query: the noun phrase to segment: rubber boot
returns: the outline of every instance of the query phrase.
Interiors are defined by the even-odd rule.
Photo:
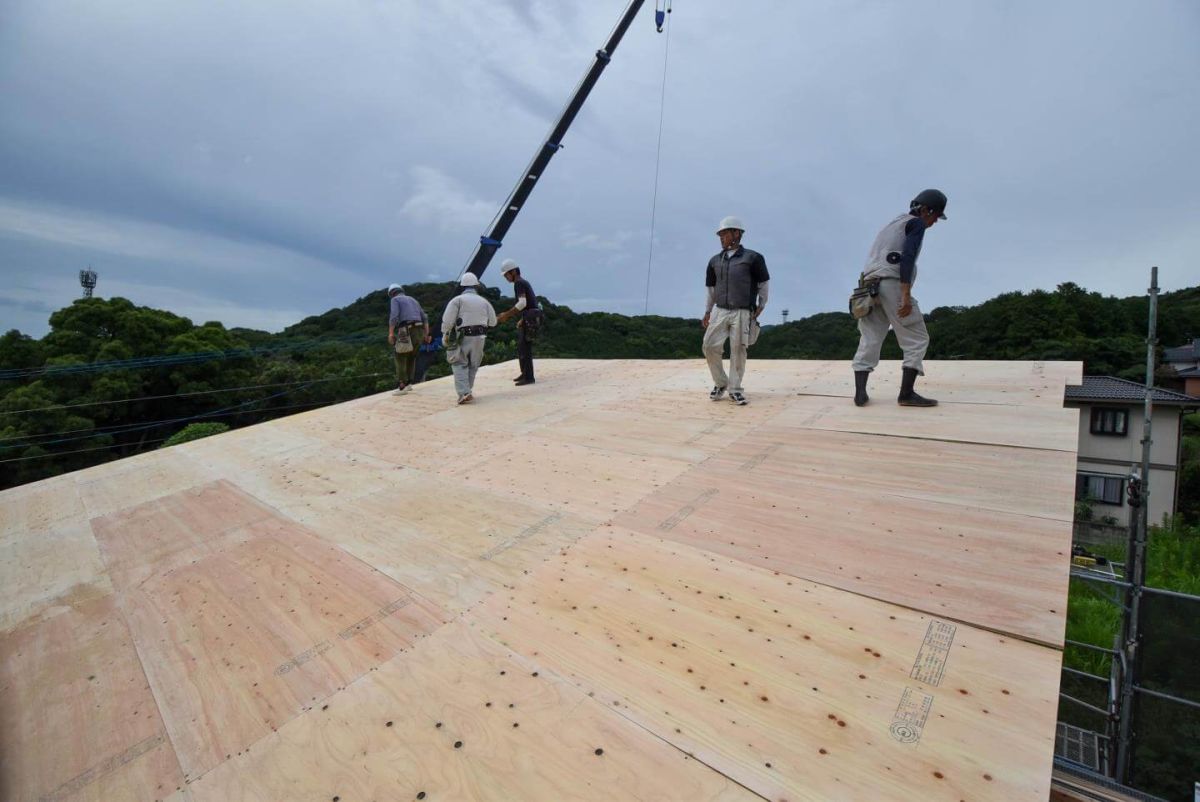
[[[854,401],[855,405],[860,407],[866,405],[869,399],[866,389],[870,371],[855,371],[855,392]]]
[[[933,399],[924,398],[915,392],[914,385],[919,372],[912,368],[903,368],[902,377],[902,386],[898,399],[898,403],[905,406],[930,407],[937,406],[938,402]]]

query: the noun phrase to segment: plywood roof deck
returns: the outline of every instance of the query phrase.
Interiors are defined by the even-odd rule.
[[[943,401],[934,411],[896,407],[897,365],[885,363],[872,379],[872,405],[855,409],[848,366],[843,362],[750,361],[747,408],[707,401],[708,375],[701,361],[542,361],[534,387],[512,388],[510,364],[482,369],[473,406],[456,407],[446,379],[424,384],[406,397],[372,396],[0,493],[0,798],[96,800],[405,800],[494,799],[1045,800],[1049,793],[1067,586],[1078,411],[1062,408],[1063,388],[1081,377],[1076,362],[930,362],[922,389]]]

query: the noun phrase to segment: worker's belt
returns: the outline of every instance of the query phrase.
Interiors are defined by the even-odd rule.
[[[399,325],[406,327],[419,326],[424,326],[424,321],[401,321]]]
[[[488,327],[483,325],[477,326],[463,326],[458,328],[458,330],[462,336],[485,336],[488,332]]]

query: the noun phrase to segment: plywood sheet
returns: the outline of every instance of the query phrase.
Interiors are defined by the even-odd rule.
[[[147,579],[215,553],[223,546],[231,545],[225,536],[247,538],[254,532],[247,526],[257,521],[275,518],[275,513],[225,480],[220,480],[183,491],[92,520],[91,526],[106,564],[108,574],[118,589],[125,590],[136,586]]]
[[[89,524],[85,521],[77,523],[62,523],[48,529],[18,529],[0,541],[0,566],[4,575],[0,585],[0,632],[5,632],[24,623],[34,616],[53,616],[84,602],[112,593],[112,584],[104,569],[96,542]]]
[[[475,461],[449,470],[448,474],[465,484],[485,488],[495,493],[522,499],[594,521],[604,520],[628,508],[656,488],[664,485],[690,467],[690,463],[678,459],[640,455],[555,441],[536,435],[526,435],[513,442],[501,444],[484,449]]]
[[[82,602],[56,616],[0,636],[0,775],[0,797],[9,800],[150,800],[163,798],[182,784],[183,777],[153,698],[128,629],[117,610],[113,595]]]
[[[667,417],[647,414],[632,416],[626,411],[599,409],[571,414],[540,429],[539,434],[547,439],[630,454],[667,457],[693,463],[700,462],[723,450],[751,429],[750,423],[736,420],[708,420],[678,416]]]
[[[67,525],[87,523],[88,515],[79,496],[74,475],[66,475],[6,490],[0,493],[0,542],[35,532],[43,532],[63,524]]]
[[[923,439],[968,442],[1076,452],[1078,432],[1078,411],[1047,406],[1018,406],[979,404],[943,404],[934,408],[901,407],[893,402],[869,404],[861,409],[848,400],[807,396],[799,397],[775,418],[772,422],[790,426]]]
[[[919,439],[811,429],[770,423],[757,428],[714,454],[704,465],[704,469],[750,480],[793,485],[798,496],[864,494],[876,497],[900,497],[1072,522],[1076,455],[1063,451],[1013,448],[988,444]]]
[[[496,495],[453,478],[413,471],[394,489],[358,498],[339,501],[320,514],[306,517],[306,525],[318,536],[338,546],[449,611],[465,610],[489,594],[517,581],[527,572],[592,529],[592,523],[565,512],[509,496]]]
[[[537,656],[539,663],[572,680],[596,699],[768,799],[1046,800],[1048,793],[1057,702],[1058,651],[946,621],[615,528],[586,538],[506,597],[492,598],[466,618],[516,651]]]
[[[357,682],[189,786],[185,799],[198,802],[250,799],[325,802],[329,800],[547,800],[751,800],[757,797],[588,698],[580,691],[459,624],[453,624]]]
[[[75,474],[79,494],[90,517],[98,517],[207,482],[217,477],[200,465],[181,458],[169,448],[120,460],[114,463],[88,469]]]
[[[342,499],[353,498],[403,484],[405,467],[326,444],[317,443],[277,454],[251,456],[235,451],[226,452],[218,451],[187,455],[210,476],[228,478],[248,494],[297,520],[312,512],[317,512]]]
[[[245,748],[310,705],[389,658],[446,620],[444,614],[434,605],[287,519],[266,517],[226,533],[224,544],[193,560],[146,579],[123,595],[122,602],[186,779],[198,776]],[[157,525],[152,515],[136,517],[136,524],[151,531]]]
[[[1081,362],[997,361],[927,361],[926,376],[918,380],[919,391],[944,403],[977,403],[1062,408],[1065,384],[1078,384],[1081,377]],[[799,386],[797,391],[806,395],[824,395],[848,398],[854,395],[854,377],[849,365],[844,362],[833,362]],[[895,361],[884,361],[872,374],[868,385],[869,393],[876,403],[894,404],[900,387],[901,365]]]
[[[1048,644],[1062,645],[1071,527],[1069,522],[1010,514],[906,498],[805,488],[796,481],[755,474],[740,477],[699,469],[614,520],[634,530],[699,547],[791,575]]]

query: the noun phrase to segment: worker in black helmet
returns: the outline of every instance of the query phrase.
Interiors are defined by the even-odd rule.
[[[877,236],[871,248],[861,280],[877,291],[875,305],[867,315],[858,319],[860,341],[853,363],[855,378],[855,404],[860,407],[868,403],[867,382],[870,373],[878,364],[882,345],[889,329],[893,330],[903,352],[902,383],[897,403],[906,406],[930,407],[938,405],[936,400],[922,397],[913,390],[916,378],[923,373],[923,359],[929,344],[929,337],[923,316],[911,291],[917,277],[917,261],[926,231],[939,220],[946,220],[947,196],[939,190],[929,188],[919,193],[910,203],[910,210],[889,222]]]

